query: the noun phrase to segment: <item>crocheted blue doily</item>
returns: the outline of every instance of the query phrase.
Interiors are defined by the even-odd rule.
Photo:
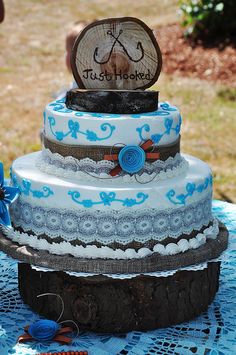
[[[71,346],[62,346],[54,342],[41,344],[34,342],[22,344],[16,344],[18,336],[23,333],[23,327],[39,319],[38,315],[32,312],[28,306],[23,303],[18,292],[17,269],[17,262],[1,252],[0,257],[1,272],[0,277],[0,355],[8,355],[12,354],[23,355],[31,355],[46,352],[59,352],[77,350],[87,350],[90,355],[124,355],[181,354],[213,355],[236,354],[236,237],[236,206],[218,201],[214,201],[213,208],[214,213],[221,221],[225,223],[230,232],[230,242],[221,268],[220,287],[215,299],[207,311],[195,320],[167,328],[144,332],[136,331],[121,335],[103,335],[85,332],[76,337]]]

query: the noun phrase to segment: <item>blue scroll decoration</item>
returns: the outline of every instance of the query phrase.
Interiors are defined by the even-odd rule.
[[[16,176],[15,175],[11,175],[12,181],[15,187],[16,186],[21,191],[19,192],[23,194],[26,196],[30,196],[31,193],[33,197],[38,198],[48,198],[49,196],[54,194],[54,193],[48,186],[44,186],[42,187],[42,191],[38,190],[33,190],[31,187],[31,183],[30,181],[26,179],[22,179],[22,184],[19,183]]]
[[[95,205],[99,205],[110,206],[114,202],[118,202],[122,203],[122,206],[127,207],[132,207],[135,205],[139,205],[143,203],[148,198],[148,194],[145,194],[141,192],[137,193],[136,198],[140,200],[132,199],[133,198],[120,199],[116,198],[116,193],[114,192],[110,192],[108,193],[104,192],[100,192],[99,197],[100,197],[100,201],[92,201],[91,199],[83,200],[79,200],[81,196],[81,195],[79,191],[69,191],[67,195],[71,195],[72,200],[78,204],[79,204],[86,208],[90,208]]]
[[[112,118],[121,117],[121,115],[119,114],[98,113],[94,112],[89,113],[87,112],[83,112],[75,111],[66,107],[65,102],[65,97],[63,98],[55,101],[49,104],[49,107],[51,107],[53,111],[61,113],[70,113],[74,115],[75,116],[81,117],[87,115],[89,115],[96,118]],[[158,109],[155,111],[145,113],[137,114],[130,114],[131,118],[137,118],[155,116],[166,116],[171,115],[172,112],[176,112],[178,108],[172,107],[169,103],[165,102],[160,104]]]
[[[65,96],[64,98],[57,100],[49,104],[49,106],[53,108],[53,112],[54,111],[62,113],[69,113],[74,111],[70,109],[68,109],[65,105]]]
[[[172,112],[177,111],[177,108],[176,108],[172,106],[166,102],[159,104],[160,108],[159,108],[155,111],[145,113],[137,114],[132,114],[131,117],[134,118],[148,117],[155,116],[166,116],[171,115]],[[161,111],[160,109],[161,107]]]
[[[164,121],[164,125],[165,131],[162,133],[152,134],[150,138],[151,138],[154,143],[154,144],[158,144],[165,135],[170,135],[171,131],[174,131],[177,136],[180,132],[181,125],[182,121],[180,114],[179,116],[179,120],[175,127],[173,127],[173,124],[174,122],[172,118],[166,118]],[[145,124],[140,127],[136,128],[137,133],[138,132],[140,140],[144,142],[147,138],[148,137],[144,137],[143,132],[150,132],[150,126],[149,124]]]
[[[115,130],[115,126],[114,126],[109,123],[104,123],[100,125],[100,129],[104,132],[108,131],[108,135],[104,137],[98,137],[96,132],[89,130],[84,131],[80,130],[80,125],[78,122],[71,120],[68,121],[68,130],[65,134],[63,131],[54,131],[54,129],[53,129],[56,125],[56,121],[54,117],[52,116],[48,116],[48,119],[50,127],[51,132],[55,138],[59,141],[63,141],[65,137],[70,136],[75,139],[78,139],[78,135],[81,134],[85,136],[88,141],[101,141],[109,139],[112,135],[114,130]]]
[[[185,205],[187,198],[191,196],[196,192],[200,193],[207,189],[210,184],[212,187],[213,180],[211,175],[204,180],[204,183],[197,185],[194,183],[187,183],[186,188],[186,194],[184,194],[176,195],[176,191],[173,189],[169,190],[166,195],[170,202],[176,205]]]
[[[122,116],[119,114],[112,114],[104,113],[88,112],[79,112],[73,111],[74,115],[77,116],[81,117],[84,116],[88,116],[88,115],[95,118],[117,118]]]
[[[164,102],[160,104],[160,108],[161,107],[163,111],[170,113],[178,110],[176,109],[178,108],[176,108],[172,106],[168,103],[166,102]]]

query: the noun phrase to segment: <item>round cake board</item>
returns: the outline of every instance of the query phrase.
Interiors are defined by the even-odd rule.
[[[175,255],[162,255],[155,253],[150,256],[138,259],[121,260],[105,259],[90,259],[76,258],[70,255],[57,255],[51,254],[47,251],[39,250],[34,249],[28,246],[24,246],[12,241],[1,233],[0,239],[0,249],[10,256],[22,262],[59,271],[67,271],[88,273],[109,274],[119,274],[144,273],[179,269],[179,268],[201,263],[219,257],[222,252],[227,248],[228,240],[228,231],[224,224],[220,222],[219,227],[219,233],[216,239],[210,239],[203,245],[196,249],[189,250],[183,253]]]

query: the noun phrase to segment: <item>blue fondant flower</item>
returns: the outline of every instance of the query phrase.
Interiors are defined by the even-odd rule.
[[[141,147],[132,145],[128,145],[121,149],[118,156],[119,163],[123,171],[125,171],[131,174],[136,173],[142,169],[144,165],[146,156],[144,151]]]
[[[40,320],[29,326],[28,332],[31,336],[34,339],[40,341],[47,341],[52,340],[55,336],[57,332],[60,328],[60,325],[54,321],[45,319],[46,320]]]
[[[4,183],[4,174],[3,165],[0,161],[0,224],[11,228],[11,224],[9,212],[9,206],[17,197],[20,191],[17,187],[7,186]]]

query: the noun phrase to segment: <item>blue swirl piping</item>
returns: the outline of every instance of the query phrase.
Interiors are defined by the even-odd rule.
[[[152,134],[150,138],[151,138],[154,143],[154,144],[158,144],[165,135],[170,135],[171,131],[174,131],[177,136],[180,132],[180,129],[182,120],[180,114],[179,116],[179,120],[175,127],[173,127],[173,119],[171,118],[166,118],[164,122],[164,126],[165,130],[163,133]],[[150,126],[149,124],[145,124],[140,127],[136,128],[137,133],[138,132],[140,140],[144,142],[147,138],[148,137],[144,137],[143,132],[150,132]]]
[[[208,177],[204,180],[204,183],[198,185],[198,186],[194,183],[187,183],[186,187],[185,188],[187,193],[185,195],[184,193],[176,196],[176,191],[173,189],[169,190],[166,195],[170,202],[176,205],[185,205],[185,203],[188,197],[192,196],[193,194],[197,192],[200,193],[207,189],[209,185],[212,186],[213,181],[212,176]]]
[[[69,130],[65,133],[62,131],[54,131],[54,129],[56,125],[56,121],[54,117],[52,116],[48,116],[48,119],[51,132],[55,138],[59,141],[63,141],[65,137],[70,136],[75,139],[78,139],[78,135],[80,134],[85,136],[88,141],[101,141],[109,139],[112,135],[114,130],[115,130],[115,126],[112,125],[108,123],[104,123],[100,125],[100,129],[104,132],[108,131],[108,135],[104,137],[98,137],[96,133],[94,131],[88,130],[84,131],[80,130],[80,125],[78,122],[71,120],[68,121],[68,128]]]
[[[110,206],[113,202],[117,202],[122,203],[122,206],[127,207],[132,207],[135,205],[139,205],[143,203],[148,197],[148,195],[141,192],[139,192],[136,196],[137,199],[139,199],[139,200],[133,199],[132,198],[120,199],[116,198],[116,193],[114,192],[107,193],[105,192],[100,192],[99,197],[100,197],[100,201],[93,201],[90,199],[78,201],[81,196],[81,195],[79,191],[69,191],[67,194],[71,196],[72,200],[78,204],[82,205],[86,208],[90,208],[95,205],[99,205]]]
[[[22,185],[18,182],[17,177],[14,175],[12,175],[12,179],[14,186],[19,187],[17,188],[21,191],[19,192],[25,195],[25,196],[29,196],[31,193],[33,197],[38,198],[48,198],[49,196],[54,194],[54,193],[48,186],[44,186],[42,187],[42,191],[38,190],[33,190],[31,187],[31,183],[30,181],[26,179],[22,179]]]

